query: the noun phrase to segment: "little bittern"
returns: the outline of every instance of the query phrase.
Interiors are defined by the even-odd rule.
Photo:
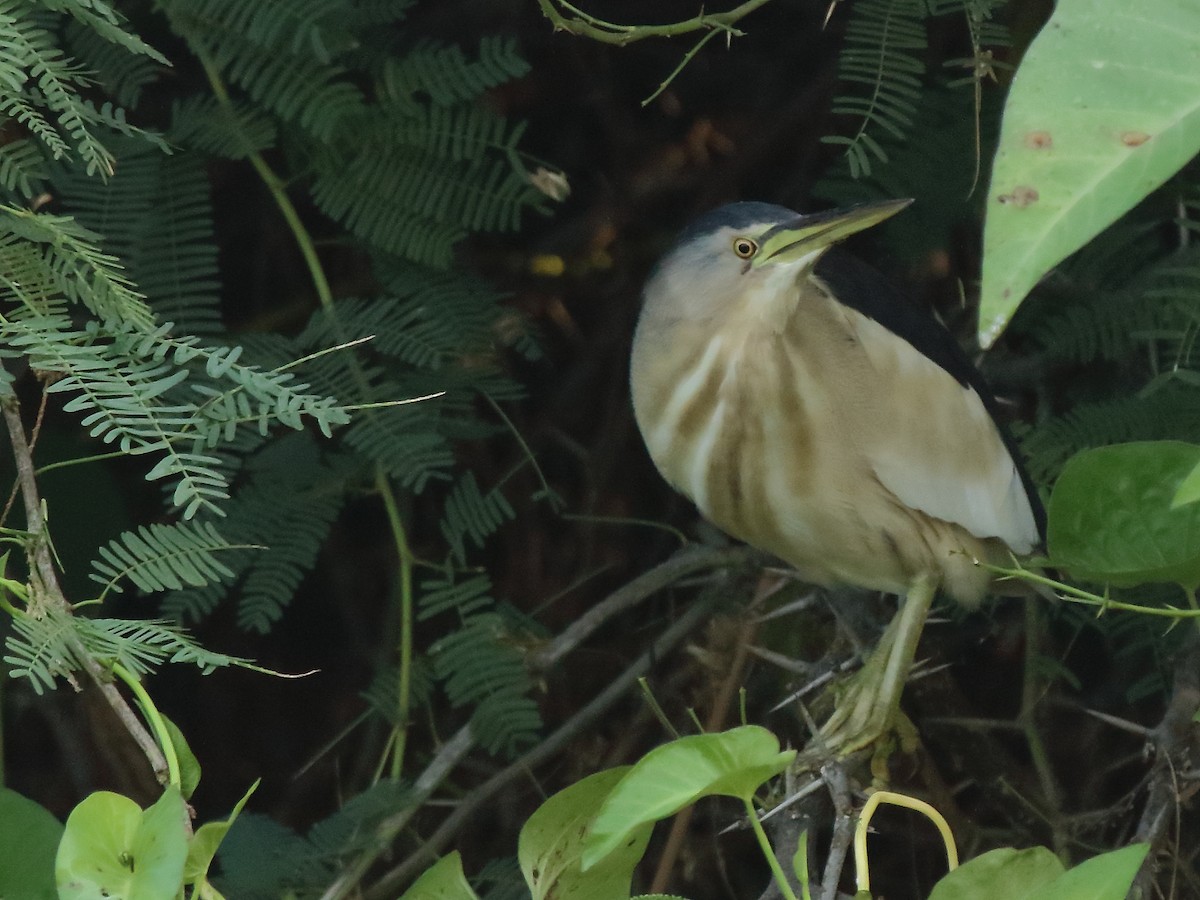
[[[892,722],[930,604],[938,589],[970,607],[997,585],[976,560],[1000,563],[1033,550],[1041,541],[1045,516],[1010,438],[996,420],[994,400],[974,367],[939,321],[902,298],[881,275],[832,245],[899,212],[910,202],[903,199],[807,216],[764,203],[735,203],[708,213],[684,232],[648,280],[632,351],[631,380],[635,416],[651,456],[667,481],[694,501],[703,515],[723,530],[794,565],[805,579],[824,585],[848,584],[907,596],[902,609],[822,733],[826,748],[844,754],[874,741]]]

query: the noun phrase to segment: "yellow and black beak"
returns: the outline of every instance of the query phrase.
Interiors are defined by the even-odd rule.
[[[755,267],[795,261],[825,249],[853,234],[876,225],[896,214],[912,203],[912,199],[899,199],[858,205],[850,208],[805,215],[770,228],[759,239],[759,250],[750,264]]]

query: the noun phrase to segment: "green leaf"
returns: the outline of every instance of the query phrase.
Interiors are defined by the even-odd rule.
[[[1172,500],[1172,509],[1194,503],[1200,499],[1200,464],[1196,465],[1181,482]]]
[[[1052,566],[1070,571],[1077,578],[1120,586],[1154,582],[1173,582],[1193,590],[1200,582],[1200,504],[1172,508],[1172,501],[1180,484],[1200,461],[1200,446],[1181,442],[1162,441],[1126,443],[1084,451],[1069,459],[1053,489],[1048,511],[1048,548]]]
[[[53,815],[33,801],[9,789],[0,788],[0,845],[3,849],[4,862],[0,867],[0,898],[27,898],[31,900],[55,900],[58,896],[55,885],[55,856],[64,828]]]
[[[1025,897],[1032,891],[1055,880],[1065,871],[1063,865],[1051,851],[1041,846],[1020,850],[1005,847],[993,850],[971,860],[946,875],[934,887],[927,900],[981,900],[990,896]]]
[[[1144,0],[1135,4],[1114,4],[1106,0],[1059,0],[1053,16],[1027,50],[1009,92],[987,200],[979,334],[985,349],[997,338],[1027,293],[1046,272],[1122,215],[1200,151],[1200,67],[1195,66],[1195,48],[1200,42],[1200,5],[1190,0]]]
[[[258,779],[250,787],[234,808],[227,820],[207,823],[197,829],[190,843],[185,863],[183,880],[185,884],[206,884],[208,870],[223,839],[262,780]]]
[[[808,831],[804,830],[800,835],[797,844],[797,848],[791,862],[793,871],[800,884],[804,900],[810,900],[810,879],[808,865]]]
[[[629,839],[638,828],[673,814],[703,796],[718,795],[749,799],[760,784],[784,770],[795,756],[795,751],[780,752],[778,740],[769,730],[756,726],[743,726],[721,733],[684,737],[652,750],[636,763],[609,795],[594,822],[585,842],[583,865],[585,871]]]
[[[184,826],[185,809],[183,800],[177,789],[169,787],[158,801],[144,812],[129,798],[110,792],[94,792],[78,805],[69,816],[56,859],[56,880],[61,900],[95,900],[98,896],[124,900],[160,900],[177,895],[182,886],[183,869],[188,849]]]
[[[400,900],[480,900],[469,884],[463,872],[460,853],[455,851],[440,859],[432,866],[401,896]]]
[[[160,714],[166,727],[180,767],[181,781],[180,789],[183,799],[190,799],[200,781],[202,772],[200,765],[181,730],[167,716]]]
[[[621,900],[629,898],[633,871],[644,853],[652,828],[649,822],[633,831],[624,845],[611,853],[585,873],[582,869],[583,850],[588,828],[612,790],[623,778],[631,767],[620,767],[596,773],[553,795],[538,808],[522,828],[519,839],[518,860],[534,900],[569,896],[575,900]]]
[[[1149,849],[1149,845],[1143,843],[1128,846],[1093,858],[1075,867],[1026,896],[1026,900],[1123,900]],[[1004,897],[1012,896],[1005,885]]]

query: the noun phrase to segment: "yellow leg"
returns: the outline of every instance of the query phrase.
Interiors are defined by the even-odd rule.
[[[936,582],[932,577],[922,576],[911,587],[903,605],[884,633],[862,669],[838,695],[836,711],[822,727],[814,746],[818,751],[838,757],[846,756],[875,742],[893,727],[902,692],[912,665],[926,618],[936,592]]]

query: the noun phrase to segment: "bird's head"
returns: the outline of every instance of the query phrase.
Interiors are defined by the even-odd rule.
[[[864,204],[848,208],[803,215],[782,206],[756,202],[737,202],[710,211],[685,229],[661,261],[645,287],[645,315],[669,321],[708,319],[738,302],[772,304],[783,295],[795,296],[789,289],[815,266],[820,257],[836,243],[857,232],[876,225],[905,208],[912,200],[905,199]]]

